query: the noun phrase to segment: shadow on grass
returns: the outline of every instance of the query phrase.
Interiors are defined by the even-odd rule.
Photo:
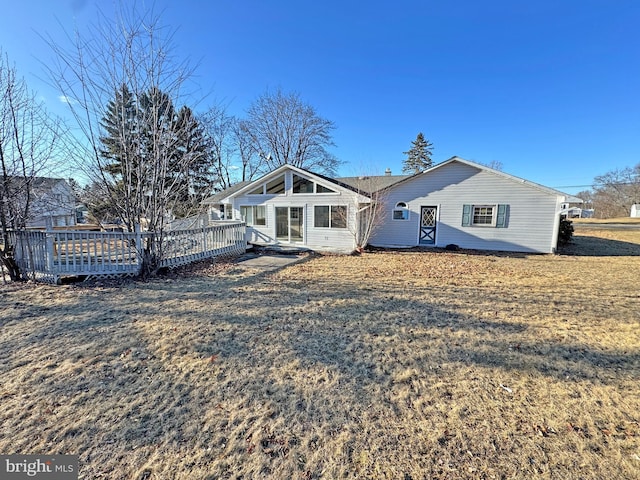
[[[466,365],[509,371],[532,372],[554,380],[587,380],[595,384],[615,385],[624,367],[635,379],[639,370],[640,355],[636,352],[601,352],[575,343],[548,340],[544,345],[532,338],[531,326],[516,321],[462,314],[453,306],[460,295],[482,313],[488,304],[504,310],[526,309],[507,292],[473,290],[470,286],[450,292],[437,287],[403,299],[391,289],[375,292],[352,286],[328,285],[312,281],[274,281],[272,270],[245,276],[239,266],[219,275],[128,284],[102,291],[72,288],[66,292],[72,299],[59,305],[17,302],[1,315],[4,323],[0,342],[0,376],[7,378],[19,371],[21,377],[3,388],[11,395],[28,395],[0,415],[6,429],[21,429],[27,437],[15,443],[15,449],[26,448],[40,438],[66,453],[79,453],[88,478],[108,475],[120,467],[121,459],[113,451],[131,452],[133,471],[144,467],[149,453],[158,446],[180,452],[187,443],[199,452],[211,450],[211,458],[230,457],[248,459],[252,448],[261,449],[266,457],[295,448],[310,425],[324,432],[339,432],[343,422],[369,410],[370,405],[389,405],[388,392],[413,369],[430,385],[441,381],[441,366],[452,371]],[[273,434],[273,425],[288,427],[294,439],[286,442]],[[55,409],[67,409],[74,418],[61,424]],[[210,445],[211,432],[218,432],[217,443]],[[208,453],[199,453],[196,461],[206,462]],[[223,467],[215,474],[225,476]],[[23,418],[11,417],[22,411]]]
[[[591,236],[578,235],[573,237],[573,241],[569,244],[559,248],[559,253],[563,255],[578,256],[599,256],[603,257],[610,256],[640,256],[640,244]]]

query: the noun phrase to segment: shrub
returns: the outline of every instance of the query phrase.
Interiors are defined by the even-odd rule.
[[[571,242],[574,233],[574,229],[572,221],[561,215],[558,236],[558,245],[566,245]]]

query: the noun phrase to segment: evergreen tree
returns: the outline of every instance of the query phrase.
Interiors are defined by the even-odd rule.
[[[105,114],[102,119],[101,124],[105,134],[99,138],[102,146],[100,153],[105,162],[102,167],[106,172],[115,177],[122,177],[123,171],[123,166],[134,160],[137,154],[136,142],[138,129],[137,125],[138,117],[137,107],[135,99],[127,86],[123,84],[115,94],[114,99],[108,103]]]
[[[212,172],[213,168],[212,160],[208,152],[206,138],[203,126],[194,115],[189,107],[183,106],[177,114],[176,137],[177,135],[176,152],[177,157],[174,165],[182,167],[180,172],[176,172],[181,176],[180,180],[183,184],[178,197],[179,201],[173,213],[179,217],[184,217],[196,211],[201,201],[212,193],[216,175]]]
[[[403,153],[408,156],[403,163],[403,173],[409,173],[416,174],[426,170],[432,166],[432,162],[431,157],[433,148],[433,144],[424,138],[423,133],[418,133],[415,141],[412,141],[412,146],[409,151]]]

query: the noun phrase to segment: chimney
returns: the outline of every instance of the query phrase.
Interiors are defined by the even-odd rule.
[[[385,176],[391,176],[392,172],[390,168],[388,166],[387,169],[385,171]]]

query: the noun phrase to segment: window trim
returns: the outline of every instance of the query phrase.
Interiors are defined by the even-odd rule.
[[[267,227],[267,214],[265,205],[241,205],[239,208],[240,216],[241,220],[246,222],[247,226]],[[258,211],[259,207],[263,209],[263,215],[264,223],[257,223],[258,215]],[[247,221],[247,215],[242,215],[243,209],[251,209],[251,222]]]
[[[397,202],[392,212],[392,221],[408,221],[410,216],[410,211],[407,202],[401,202]],[[402,218],[396,218],[396,212],[402,212]]]
[[[471,209],[470,226],[475,227],[496,227],[498,204],[474,204]],[[486,209],[491,208],[491,223],[476,223],[476,217],[488,218],[489,214],[482,214],[480,213],[476,214],[476,209]]]
[[[296,173],[292,173],[292,186],[291,191],[292,195],[339,195],[339,192],[335,190],[313,180],[307,177],[300,175]],[[313,187],[311,192],[298,192],[294,191],[296,183],[295,177],[298,177],[312,183]],[[318,187],[326,189],[331,191],[323,192],[319,192]]]
[[[462,227],[478,227],[482,228],[486,227],[493,228],[508,228],[510,211],[510,204],[486,203],[478,204],[463,204],[462,221]],[[492,223],[475,223],[474,219],[477,215],[475,214],[476,208],[488,208],[492,208]]]
[[[341,205],[331,204],[329,205],[314,205],[314,215],[313,228],[326,229],[344,230],[348,228],[348,207],[345,205]],[[323,208],[328,209],[328,226],[321,226],[317,225],[317,218],[316,209]],[[344,226],[334,226],[334,219],[333,215],[334,213],[334,209],[344,209],[344,216],[342,221],[344,222]]]

